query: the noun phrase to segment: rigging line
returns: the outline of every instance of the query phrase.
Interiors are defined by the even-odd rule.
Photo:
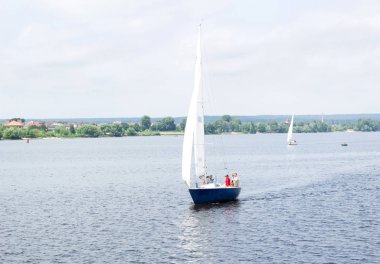
[[[202,45],[202,51],[204,59],[205,58],[202,62],[204,70],[202,71],[206,73],[202,75],[205,77],[201,79],[205,88],[206,86],[206,81],[208,85],[208,89],[203,89],[208,92],[209,96],[208,96],[210,104],[209,103],[210,107],[214,112],[214,114],[216,114],[215,107],[215,97],[213,96],[214,92],[213,90],[213,86],[211,83],[211,78],[209,78],[209,69],[207,61],[208,61],[208,54],[204,51],[208,49],[204,49],[203,47],[206,45]],[[224,145],[223,134],[216,136],[216,140],[220,140],[220,145],[222,149],[222,161],[224,166],[224,170],[227,171],[228,169],[228,165],[226,159],[226,154]]]
[[[215,137],[215,141],[220,141],[220,145],[222,149],[222,160],[224,167],[224,169],[227,169],[228,166],[227,166],[225,150],[224,144],[223,135],[219,135]],[[217,105],[215,103],[215,96],[213,96],[214,92],[213,89],[213,85],[208,84],[209,89],[206,90],[209,92],[210,104],[211,107],[209,108],[213,108],[214,112],[214,114],[216,114],[215,107],[213,106]],[[209,73],[208,69],[208,65],[209,64],[205,63],[205,69],[207,73],[205,75],[207,78],[208,79],[203,81],[208,81],[212,79],[208,77],[210,76],[207,74]],[[207,55],[205,52],[205,57],[207,58]],[[211,83],[211,82],[212,81],[208,82]],[[206,62],[207,60],[206,58]]]
[[[208,87],[207,86],[208,81],[205,79],[208,79],[208,70],[206,69],[208,66],[206,60],[207,62],[207,58],[202,61],[202,65],[205,67],[202,67],[202,76],[203,76],[202,80],[202,84],[204,88]],[[213,98],[210,94],[210,93],[209,89],[204,89],[202,90],[207,94],[204,99],[205,102],[208,101],[208,103],[203,104],[208,106],[207,107],[213,111],[214,105],[212,101],[210,100]],[[214,141],[213,137],[209,137],[209,141],[211,139],[212,142],[211,142],[210,146],[212,150],[212,153],[216,153],[216,143],[215,145],[213,141]],[[216,184],[218,181],[218,176],[217,178],[218,173],[215,172],[214,174],[215,182]],[[204,56],[205,59],[205,52],[202,45],[202,53]],[[204,107],[204,113],[206,107]]]

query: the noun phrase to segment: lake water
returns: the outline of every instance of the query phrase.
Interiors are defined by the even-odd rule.
[[[83,139],[58,139],[32,140],[30,144],[20,141],[0,141],[0,263],[181,263],[186,262],[225,263],[380,263],[380,133],[327,133],[323,134],[295,134],[299,146],[287,147],[285,134],[252,135],[206,136],[209,172],[220,177],[227,172],[238,171],[242,187],[239,201],[216,205],[194,206],[181,177],[181,151],[183,138],[174,136]],[[341,142],[347,142],[349,147],[340,147]]]

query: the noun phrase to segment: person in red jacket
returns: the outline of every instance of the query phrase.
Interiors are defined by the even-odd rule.
[[[228,173],[225,177],[225,183],[226,187],[229,187],[231,183],[230,184],[230,179]]]

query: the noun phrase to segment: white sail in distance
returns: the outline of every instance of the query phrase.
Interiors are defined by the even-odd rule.
[[[287,143],[290,144],[293,139],[293,127],[294,119],[294,115],[293,113],[291,120],[288,131],[287,139]]]
[[[187,118],[184,137],[182,159],[182,177],[188,187],[190,187],[191,181],[191,171],[192,151],[194,145],[194,159],[196,176],[205,175],[206,171],[205,161],[204,138],[204,126],[203,103],[202,80],[202,75],[201,68],[202,64],[201,51],[201,30],[199,27],[199,32],[197,48],[197,54],[195,68],[195,76],[194,87]]]

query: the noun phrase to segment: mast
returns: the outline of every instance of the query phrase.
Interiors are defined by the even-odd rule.
[[[196,124],[194,134],[194,156],[196,177],[202,176],[206,176],[205,153],[204,130],[204,109],[203,92],[202,69],[202,59],[201,36],[201,25],[199,25],[199,31],[197,51],[197,61],[195,69],[195,77],[194,90],[198,90],[198,93],[196,105]]]

